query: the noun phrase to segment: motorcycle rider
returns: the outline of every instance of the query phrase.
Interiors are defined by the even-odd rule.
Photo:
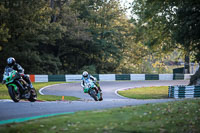
[[[17,61],[12,57],[9,57],[7,60],[7,66],[5,67],[5,71],[9,68],[11,68],[17,71],[28,84],[30,88],[33,88],[33,86],[28,76],[24,74],[24,69],[21,67],[22,66],[15,62]],[[3,84],[5,81],[2,81]]]
[[[99,83],[98,83],[96,78],[89,74],[88,73],[87,71],[84,71],[82,75],[82,78],[81,85],[83,89],[84,90],[85,84],[85,80],[90,79],[92,80],[97,87],[100,92],[102,91],[100,87]],[[84,92],[85,92],[86,91],[84,91]]]

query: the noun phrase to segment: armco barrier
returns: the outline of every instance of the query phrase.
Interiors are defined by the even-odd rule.
[[[48,75],[35,75],[35,82],[48,82]]]
[[[92,75],[98,79],[96,80],[103,81],[108,81],[125,80],[137,81],[140,80],[140,81],[147,80],[190,80],[191,74],[94,74]],[[82,75],[29,75],[30,78],[32,82],[40,82],[57,81],[81,81]]]
[[[98,81],[99,79],[99,74],[94,74],[91,76],[94,76]]]
[[[116,74],[115,77],[116,80],[130,80],[130,74]]]
[[[184,80],[190,80],[190,79],[193,74],[184,74]]]
[[[66,81],[81,81],[82,75],[65,75]]]
[[[99,80],[102,81],[115,81],[115,74],[99,74]]]
[[[171,98],[191,98],[200,97],[200,86],[169,86],[168,91],[168,97]]]
[[[66,81],[65,76],[66,75],[48,75],[48,81]]]
[[[173,80],[173,74],[159,74],[159,80]]]
[[[30,80],[31,82],[35,82],[35,75],[29,75]]]
[[[184,80],[184,74],[173,74],[173,80]]]
[[[159,75],[157,74],[145,74],[145,80],[159,80]]]
[[[135,81],[134,80],[136,81],[139,80],[145,80],[145,74],[131,74],[131,80]]]

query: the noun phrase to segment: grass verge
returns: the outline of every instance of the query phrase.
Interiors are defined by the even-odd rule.
[[[62,100],[62,96],[48,95],[42,95],[39,93],[39,89],[49,85],[64,83],[67,83],[65,82],[41,82],[39,83],[33,83],[33,85],[37,91],[37,100],[46,101],[51,101]],[[0,99],[11,99],[9,95],[8,90],[6,86],[7,85],[4,85],[0,84]],[[64,100],[77,100],[80,99],[75,97],[69,96],[64,96]]]
[[[140,132],[149,133],[147,132],[177,133],[175,132],[187,133],[189,132],[196,133],[200,132],[200,99],[188,99],[186,100],[173,102],[154,104],[149,104],[137,106],[123,107],[114,109],[95,111],[86,111],[78,112],[74,114],[52,117],[34,120],[29,121],[21,123],[8,124],[0,126],[0,131],[5,133],[8,132],[16,132],[20,133],[24,132],[37,133],[37,132],[44,133],[70,132],[83,133],[81,132],[93,133],[97,132],[100,133],[104,132],[111,133],[131,132],[133,133]]]
[[[136,99],[159,99],[168,98],[168,87],[166,86],[162,86],[158,87],[148,87],[136,88],[127,90],[119,91],[118,90],[118,94],[119,94],[125,97]]]

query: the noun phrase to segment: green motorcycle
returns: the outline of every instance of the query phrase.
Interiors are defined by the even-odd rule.
[[[98,88],[92,80],[88,79],[85,81],[85,83],[84,92],[89,94],[95,101],[102,101],[103,100],[102,95],[102,94],[99,90],[98,92]]]
[[[37,99],[37,94],[35,88],[30,88],[27,82],[23,79],[19,73],[11,68],[8,68],[4,73],[3,77],[3,81],[4,81],[8,89],[9,94],[11,98],[14,102],[18,102],[22,99],[27,99],[31,102],[35,102]]]

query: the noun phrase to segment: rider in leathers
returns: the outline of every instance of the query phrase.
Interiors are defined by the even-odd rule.
[[[84,71],[82,75],[82,78],[81,85],[84,91],[85,83],[86,78],[87,79],[91,79],[98,88],[99,91],[101,92],[102,91],[99,85],[96,80],[96,78],[89,74],[88,73],[87,71]],[[84,92],[86,93],[85,90]]]
[[[16,62],[14,58],[13,57],[9,57],[7,60],[7,66],[5,67],[5,71],[9,68],[11,68],[17,71],[18,73],[19,71],[19,73],[22,77],[29,85],[30,88],[33,88],[33,86],[28,76],[24,74],[24,69],[21,67],[22,66],[17,63]],[[2,81],[3,84],[5,81]]]

